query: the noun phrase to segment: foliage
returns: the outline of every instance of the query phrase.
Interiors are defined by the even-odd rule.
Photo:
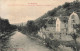
[[[56,51],[56,47],[57,49],[60,44],[60,41],[56,40],[51,40],[48,38],[45,39],[46,45],[46,46],[50,48],[55,50]]]
[[[71,35],[75,42],[75,48],[76,46],[75,51],[79,51],[78,45],[76,39],[79,37],[80,33],[80,24],[76,24],[74,25],[73,26],[73,27],[76,32],[73,32]]]
[[[70,3],[66,2],[63,6],[63,8],[68,8],[70,5]]]
[[[37,32],[39,30],[38,26],[34,23],[35,22],[31,20],[29,21],[28,21],[26,25],[27,27],[27,32],[30,33]]]
[[[14,25],[9,24],[9,21],[6,19],[4,19],[0,18],[0,32],[10,32],[12,30],[16,29],[16,26]]]
[[[35,23],[39,28],[44,27],[45,27],[45,25],[47,21],[46,19],[42,18],[41,18],[37,20],[36,19]]]
[[[12,32],[16,30],[17,27],[14,25],[9,24],[9,21],[6,19],[4,19],[0,18],[0,40],[1,40],[9,38]],[[5,41],[6,40],[4,40],[4,41]]]
[[[74,24],[74,29],[76,29],[76,33],[80,34],[80,24],[76,24],[75,26]]]

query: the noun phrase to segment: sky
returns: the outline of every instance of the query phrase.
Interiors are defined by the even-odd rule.
[[[14,24],[18,23],[27,22],[29,20],[34,20],[38,18],[46,13],[50,10],[54,9],[56,7],[65,3],[66,2],[71,2],[75,0],[0,0],[0,16],[5,19],[8,19],[10,23],[10,24]]]

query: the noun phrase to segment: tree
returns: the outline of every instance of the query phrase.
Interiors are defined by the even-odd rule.
[[[71,35],[74,40],[75,44],[75,51],[79,51],[79,47],[78,47],[76,39],[79,37],[80,33],[80,24],[75,24],[74,26],[73,24],[73,29],[77,32],[73,32],[72,35]]]
[[[47,12],[48,16],[54,16],[59,9],[63,7],[62,6],[58,6],[58,7],[53,9],[53,10]]]
[[[76,29],[77,34],[80,35],[80,24],[76,24],[75,26],[74,24],[74,29]]]
[[[76,40],[78,36],[74,33],[72,35],[73,40],[74,38],[75,46],[75,51],[79,51],[77,45],[77,41]]]
[[[29,20],[31,21],[28,21],[26,27],[27,25],[27,32],[31,34],[31,33],[36,32],[40,29],[38,27],[33,20]]]
[[[16,28],[15,24],[14,26],[9,23],[8,19],[4,19],[0,18],[0,40],[6,41],[4,40],[8,38],[9,38],[11,34],[9,33],[12,33]]]
[[[55,21],[51,18],[48,22],[49,24],[53,24],[54,22]]]
[[[4,19],[0,18],[0,31],[3,32],[9,30],[8,28],[10,27],[9,21],[6,19]]]
[[[68,8],[70,5],[70,3],[66,2],[63,6],[63,8]]]

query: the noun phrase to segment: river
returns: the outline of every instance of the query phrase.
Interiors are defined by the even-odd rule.
[[[8,42],[4,43],[9,47],[4,51],[50,51],[50,49],[49,49],[44,46],[40,46],[42,45],[37,44],[37,42],[32,40],[27,36],[21,33],[22,32],[15,31],[14,34],[15,35],[13,35],[9,38]]]

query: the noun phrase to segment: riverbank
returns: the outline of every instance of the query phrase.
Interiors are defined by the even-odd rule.
[[[13,32],[2,32],[4,33],[0,32],[0,51],[6,51],[9,47],[8,42],[9,44],[9,39],[13,34],[14,36],[15,31],[11,31]]]
[[[0,40],[4,40],[9,38],[9,37],[13,35],[16,30],[13,30],[9,32],[0,32]]]

